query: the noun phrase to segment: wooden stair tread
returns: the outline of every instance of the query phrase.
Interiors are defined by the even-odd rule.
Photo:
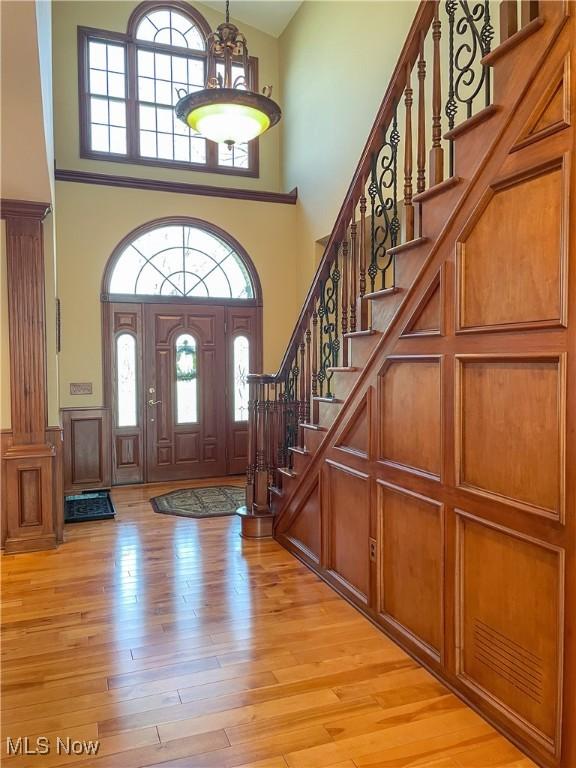
[[[340,404],[344,401],[335,397],[315,397],[314,396],[313,401],[321,403]]]
[[[443,193],[444,192],[449,190],[458,185],[463,180],[458,176],[451,176],[449,178],[430,187],[426,190],[413,196],[413,202],[423,202]]]
[[[402,243],[394,247],[387,250],[387,253],[391,255],[397,255],[403,252],[411,249],[416,248],[428,242],[430,238],[424,237],[418,237],[404,243]]]
[[[327,431],[325,426],[307,423],[301,423],[300,425],[302,428],[320,432]]]
[[[281,497],[282,497],[283,493],[281,489],[276,486],[272,485],[269,486],[269,491],[276,496]]]
[[[377,300],[392,295],[399,293],[401,289],[395,286],[394,287],[383,289],[365,294],[363,298],[371,300]]]
[[[358,338],[371,336],[379,334],[380,332],[370,329],[366,330],[358,331],[342,334],[344,338]]]
[[[289,451],[303,456],[307,456],[311,453],[305,449],[295,446],[287,448]]]
[[[299,475],[292,470],[288,467],[280,467],[282,468],[278,468],[278,472],[282,475],[291,478],[295,478]]]
[[[481,64],[487,66],[493,66],[495,62],[540,29],[544,25],[544,20],[541,16],[531,21],[525,26],[520,29],[514,34],[501,43],[489,53],[481,59]]]
[[[359,368],[354,366],[335,366],[331,367],[328,367],[327,370],[331,372],[355,372],[359,370]]]
[[[443,138],[446,140],[453,140],[466,133],[470,130],[488,120],[502,109],[500,106],[495,104],[491,104],[478,112],[449,131],[444,134]]]

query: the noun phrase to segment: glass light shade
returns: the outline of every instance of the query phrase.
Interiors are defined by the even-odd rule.
[[[244,143],[256,138],[278,122],[281,117],[280,107],[271,99],[264,95],[241,89],[227,88],[207,88],[184,96],[178,102],[175,109],[177,116],[190,128],[209,140],[230,145],[236,143]]]
[[[270,125],[270,118],[263,112],[248,105],[217,103],[195,108],[187,115],[187,122],[190,128],[210,140],[220,143],[245,143],[255,138],[266,131]]]

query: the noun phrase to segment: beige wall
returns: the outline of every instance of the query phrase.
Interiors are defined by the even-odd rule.
[[[103,271],[110,254],[121,239],[135,228],[151,220],[167,216],[190,216],[209,221],[227,231],[240,242],[253,260],[262,283],[264,303],[264,370],[275,372],[282,356],[300,304],[296,265],[295,224],[296,206],[103,187],[57,181],[56,188],[58,263],[58,290],[62,311],[62,350],[59,357],[61,407],[102,404],[101,308],[100,294]],[[74,381],[93,382],[93,396],[69,396],[69,384]]]
[[[284,117],[282,131],[284,185],[288,188],[297,185],[299,190],[299,222],[301,257],[302,293],[308,286],[315,263],[314,242],[330,233],[407,34],[417,7],[416,0],[369,2],[360,0],[337,2],[321,2],[306,0],[280,38],[280,60]]]
[[[77,26],[85,26],[125,33],[129,17],[138,2],[56,0],[53,4],[53,39],[55,138],[57,167],[63,169],[80,169],[88,171],[220,186],[280,191],[280,136],[278,131],[271,131],[260,139],[260,178],[254,179],[226,175],[168,169],[109,162],[79,159],[78,95],[77,42]],[[259,58],[259,85],[273,85],[275,98],[279,98],[278,40],[260,31],[239,23],[248,40],[250,53]],[[199,3],[193,5],[203,14],[213,29],[223,20],[223,15]]]

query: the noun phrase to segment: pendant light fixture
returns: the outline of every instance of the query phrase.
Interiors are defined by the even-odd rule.
[[[226,1],[226,19],[208,38],[208,53],[206,85],[204,89],[181,96],[175,107],[177,117],[191,129],[205,138],[231,147],[236,143],[245,143],[257,137],[280,121],[281,115],[280,107],[270,97],[272,87],[265,87],[262,93],[255,92],[249,68],[248,50],[246,38],[229,19],[229,0]],[[233,68],[241,67],[244,73],[234,77]]]

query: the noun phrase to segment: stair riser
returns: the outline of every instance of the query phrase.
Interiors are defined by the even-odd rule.
[[[385,297],[371,301],[371,316],[372,320],[371,324],[373,329],[381,332],[385,332],[395,312],[403,297],[404,293],[396,293]],[[400,255],[398,259],[403,258]]]
[[[304,429],[304,441],[306,450],[311,454],[310,458],[315,454],[319,446],[322,441],[325,434],[323,431],[319,431],[307,429]]]
[[[327,428],[331,426],[341,409],[342,405],[341,403],[329,403],[321,402],[319,405],[319,424]]]
[[[280,483],[283,494],[287,494],[291,493],[294,487],[297,482],[296,476],[292,478],[286,475],[280,474]]]
[[[351,366],[362,368],[364,367],[372,352],[380,336],[378,335],[374,335],[370,336],[360,336],[352,339],[348,339],[349,347],[349,362]]]
[[[360,371],[343,372],[344,371],[334,371],[332,375],[332,390],[338,399],[344,399],[349,394],[357,380],[360,373]]]
[[[292,458],[292,465],[294,470],[296,474],[301,474],[305,469],[308,465],[310,460],[310,455],[304,455],[300,453],[296,452],[291,452]]]

